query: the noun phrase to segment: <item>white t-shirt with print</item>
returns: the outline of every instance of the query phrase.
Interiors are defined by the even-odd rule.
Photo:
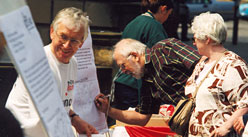
[[[45,133],[43,129],[42,130],[42,125],[40,119],[32,101],[28,93],[20,76],[19,75],[10,93],[6,103],[6,107],[10,110],[20,123],[26,137],[44,137]],[[44,47],[45,52],[47,56],[50,67],[55,77],[61,97],[63,101],[63,103],[67,112],[69,112],[70,108],[72,104],[74,85],[77,77],[77,65],[75,57],[72,57],[69,63],[67,64],[60,63],[53,54],[50,48],[50,45],[48,45]]]

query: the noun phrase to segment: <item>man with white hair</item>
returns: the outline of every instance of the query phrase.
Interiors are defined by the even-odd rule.
[[[48,61],[54,75],[66,110],[71,119],[71,123],[75,128],[78,133],[85,133],[89,136],[91,136],[91,133],[98,133],[95,128],[90,125],[80,118],[71,108],[73,96],[74,86],[77,76],[77,63],[75,57],[73,56],[82,45],[88,34],[88,19],[83,15],[84,13],[79,9],[72,7],[61,10],[56,16],[51,25],[50,30],[50,37],[52,41],[49,45],[45,46],[44,49],[48,59]],[[31,100],[21,78],[22,77],[18,77],[7,100],[6,106],[15,116],[19,121],[21,125],[24,130],[25,136],[32,137],[44,137],[46,133],[42,130],[41,121]]]
[[[100,111],[104,112],[108,112],[109,116],[113,118],[126,123],[144,126],[149,120],[152,114],[157,114],[159,110],[161,104],[171,104],[176,105],[179,100],[185,97],[184,94],[184,86],[187,79],[191,74],[194,68],[200,57],[196,50],[189,46],[176,39],[175,38],[163,40],[154,45],[151,49],[147,47],[139,41],[131,39],[124,39],[117,43],[114,48],[113,58],[124,74],[125,73],[131,75],[136,78],[142,78],[141,97],[141,103],[137,106],[135,111],[126,111],[113,108],[112,107],[108,108],[108,99],[104,98],[102,93],[95,97],[95,101],[96,105]]]

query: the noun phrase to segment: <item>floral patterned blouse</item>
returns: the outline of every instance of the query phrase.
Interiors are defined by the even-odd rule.
[[[203,82],[198,91],[196,97],[196,106],[192,114],[189,125],[189,136],[208,136],[215,129],[221,126],[232,114],[236,110],[241,108],[248,107],[248,70],[246,62],[240,57],[236,54],[231,51],[227,51],[214,67],[206,78]],[[195,89],[197,87],[196,80],[199,76],[200,73],[206,65],[204,61],[200,61],[196,66],[191,76],[188,80],[186,84],[185,90],[185,94],[190,97],[192,96]],[[228,136],[238,136],[232,130]]]

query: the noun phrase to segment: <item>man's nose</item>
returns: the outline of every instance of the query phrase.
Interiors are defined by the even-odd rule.
[[[70,44],[70,40],[68,40],[62,45],[66,48],[70,48],[71,47]]]

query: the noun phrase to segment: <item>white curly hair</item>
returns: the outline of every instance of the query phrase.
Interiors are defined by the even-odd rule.
[[[192,28],[191,26],[192,31],[195,35],[196,38],[202,40],[206,40],[207,37],[211,38],[214,42],[213,45],[222,44],[226,41],[227,35],[227,28],[225,23],[222,17],[218,13],[214,13],[206,12],[207,13],[202,13],[194,18],[193,22],[192,23]]]
[[[134,52],[139,54],[140,55],[145,53],[145,50],[147,46],[139,41],[133,39],[127,38],[125,39],[123,39],[118,42],[114,47],[114,52],[113,57],[118,51],[118,55],[119,54],[127,58],[128,58],[131,52]]]

